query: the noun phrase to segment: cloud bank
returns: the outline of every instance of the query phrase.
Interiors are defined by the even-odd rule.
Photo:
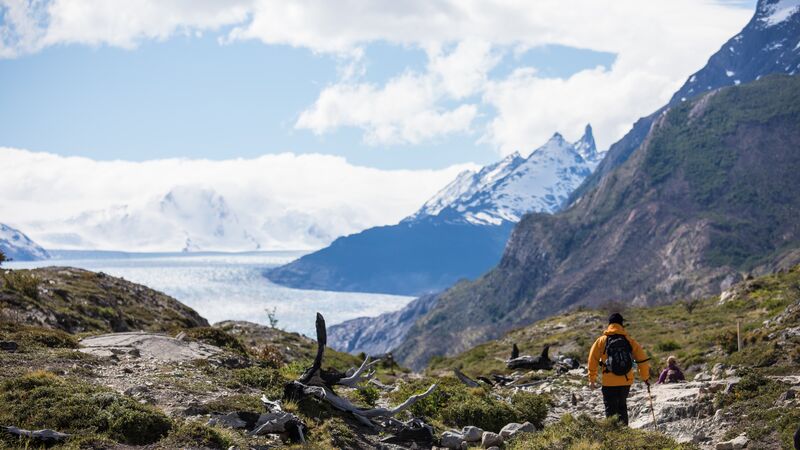
[[[84,248],[138,251],[177,251],[186,247],[193,250],[313,249],[325,245],[335,238],[373,226],[394,223],[413,212],[461,171],[475,168],[470,165],[459,165],[440,170],[381,170],[351,165],[343,158],[319,154],[299,155],[288,153],[224,161],[173,159],[139,162],[95,160],[0,147],[0,167],[8,168],[0,179],[0,222],[11,222],[47,248]]]
[[[132,49],[145,40],[163,40],[175,35],[216,33],[221,43],[233,44],[243,40],[257,40],[269,45],[288,45],[334,55],[342,59],[341,80],[321,89],[317,100],[299,115],[294,127],[318,134],[331,133],[344,126],[362,129],[364,141],[372,145],[401,144],[415,145],[456,134],[474,135],[477,142],[487,143],[502,154],[531,148],[557,130],[577,138],[586,123],[594,123],[598,144],[604,148],[623,135],[635,120],[663,105],[689,74],[701,67],[711,53],[743,26],[753,12],[710,0],[589,0],[491,1],[473,0],[345,1],[303,0],[234,0],[223,2],[208,0],[56,0],[50,1],[0,0],[0,57],[15,57],[60,44],[106,45]],[[614,53],[618,56],[612,66],[586,69],[566,78],[544,77],[533,67],[522,66],[503,78],[492,78],[491,71],[503,57],[523,54],[526,49],[552,44]],[[427,56],[426,68],[403,71],[381,85],[364,81],[363,47],[378,41],[424,49]]]

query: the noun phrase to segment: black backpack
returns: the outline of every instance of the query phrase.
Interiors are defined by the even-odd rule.
[[[622,376],[626,376],[633,367],[633,362],[632,347],[626,337],[620,334],[616,334],[607,336],[605,347],[606,360],[605,365],[606,372],[610,371],[616,375]]]

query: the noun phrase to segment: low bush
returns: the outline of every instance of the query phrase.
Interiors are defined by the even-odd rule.
[[[2,273],[2,280],[3,278],[5,288],[22,294],[30,298],[35,299],[39,299],[39,285],[41,284],[41,280],[33,274],[27,271],[7,271]]]
[[[253,366],[248,368],[238,369],[232,371],[233,379],[242,385],[249,387],[263,390],[269,399],[282,398],[284,385],[289,381],[282,375],[280,371],[275,369],[264,367]]]
[[[78,347],[78,340],[75,336],[60,330],[35,327],[22,326],[15,331],[7,335],[8,338],[15,341],[23,348],[27,346],[54,348],[64,348],[73,349]]]
[[[169,447],[176,448],[197,448],[226,449],[232,446],[232,440],[224,433],[219,430],[196,421],[187,421],[175,427],[169,434],[165,442]]]
[[[187,336],[193,339],[238,353],[244,356],[249,356],[247,349],[236,337],[218,328],[210,327],[197,327],[184,330]]]
[[[547,398],[530,393],[517,393],[507,402],[493,397],[484,388],[469,388],[454,378],[423,379],[403,384],[389,395],[393,402],[402,402],[411,395],[422,393],[435,381],[439,386],[432,394],[409,407],[410,414],[450,427],[458,427],[473,425],[491,431],[498,431],[508,423],[529,421],[540,427],[547,413],[548,402]]]
[[[357,395],[359,400],[365,404],[370,407],[375,407],[379,398],[380,398],[380,393],[377,387],[373,385],[367,385],[357,390]]]
[[[334,417],[324,421],[321,425],[316,427],[312,432],[310,437],[313,442],[320,445],[324,448],[328,448],[347,449],[358,448],[356,437],[351,427],[345,421],[338,417]]]
[[[0,387],[0,423],[10,424],[27,429],[38,429],[49,428],[64,432],[84,435],[95,433],[100,437],[106,437],[124,443],[138,445],[150,444],[157,441],[167,434],[171,427],[171,420],[161,412],[150,406],[141,404],[130,398],[91,384],[68,378],[58,377],[49,372],[37,371],[4,381]]]
[[[682,347],[678,343],[672,340],[665,340],[667,341],[662,341],[656,344],[656,350],[664,352],[669,352],[680,349]]]
[[[519,391],[512,396],[510,400],[512,407],[516,410],[521,421],[527,421],[535,425],[537,429],[541,429],[548,412],[549,400],[546,396],[534,394],[529,392]]]
[[[697,449],[693,444],[679,444],[669,437],[660,433],[628,428],[619,424],[614,420],[595,420],[585,415],[574,417],[568,414],[561,417],[560,421],[547,426],[543,431],[535,433],[524,433],[517,436],[506,445],[506,450],[568,450],[591,449],[638,450],[654,450],[669,449],[682,450]]]

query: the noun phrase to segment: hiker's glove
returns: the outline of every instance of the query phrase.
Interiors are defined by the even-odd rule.
[[[650,387],[650,383],[649,378],[648,380],[644,380],[645,384],[649,387]]]

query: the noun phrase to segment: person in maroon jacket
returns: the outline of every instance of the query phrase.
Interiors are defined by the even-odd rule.
[[[678,367],[675,356],[669,356],[667,360],[668,365],[661,373],[657,382],[658,384],[669,383],[674,383],[682,381],[686,381],[684,375],[679,367]]]

